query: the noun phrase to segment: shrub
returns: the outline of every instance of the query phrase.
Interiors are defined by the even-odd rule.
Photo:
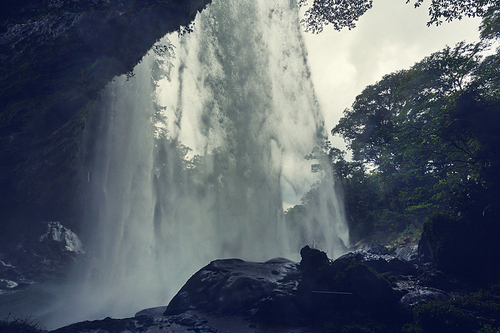
[[[39,324],[34,321],[29,317],[24,319],[18,318],[11,320],[7,317],[6,319],[0,321],[0,332],[5,333],[47,333],[48,331],[40,327]]]

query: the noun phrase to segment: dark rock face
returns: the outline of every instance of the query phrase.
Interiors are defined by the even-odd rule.
[[[169,304],[164,314],[171,315],[182,313],[189,310],[213,311],[228,314],[254,314],[259,312],[259,308],[267,306],[266,301],[271,303],[273,298],[278,299],[293,294],[298,284],[299,273],[297,264],[285,259],[277,258],[264,263],[248,262],[237,259],[215,260],[191,277]]]
[[[302,279],[298,287],[298,302],[304,323],[326,322],[335,318],[339,321],[335,324],[341,326],[351,321],[363,321],[362,317],[385,318],[398,312],[397,302],[400,295],[391,288],[391,283],[357,258],[348,254],[326,264],[318,259],[324,255],[321,251],[306,247],[302,249],[301,254],[308,253],[307,257],[303,255],[300,264]],[[312,265],[306,261],[322,262],[320,266]],[[364,315],[359,318],[355,318],[355,313]],[[316,259],[311,260],[314,256]]]
[[[500,230],[498,218],[480,215],[473,218],[462,216],[450,216],[446,214],[436,213],[428,218],[424,224],[422,236],[419,248],[423,256],[434,264],[436,269],[447,275],[455,278],[459,281],[473,287],[486,287],[498,284],[500,273],[500,244],[498,240],[500,236]]]
[[[106,84],[115,76],[130,72],[156,41],[167,33],[189,25],[198,10],[203,9],[210,0],[173,1],[86,1],[82,0],[66,1],[47,1],[21,0],[17,2],[10,1],[3,9],[0,18],[0,209],[2,213],[2,246],[10,240],[10,236],[30,227],[31,221],[50,220],[64,220],[81,214],[75,213],[75,200],[78,196],[81,177],[86,176],[79,169],[79,146],[89,110],[89,105]]]

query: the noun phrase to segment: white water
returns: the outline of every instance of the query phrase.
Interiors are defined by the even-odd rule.
[[[165,52],[150,52],[136,68],[132,78],[118,77],[103,93],[101,106],[103,117],[98,133],[95,161],[91,169],[92,198],[88,223],[93,226],[92,243],[86,244],[93,257],[90,267],[66,292],[67,296],[54,310],[53,317],[45,324],[54,327],[85,319],[131,316],[142,308],[165,305],[195,271],[216,258],[237,257],[258,262],[279,256],[299,259],[297,253],[306,243],[327,251],[330,257],[338,256],[349,240],[330,170],[318,175],[310,172],[310,164],[323,162],[303,159],[326,138],[322,118],[310,79],[305,48],[302,40],[296,1],[214,0],[213,4],[196,19],[194,32],[176,40],[175,60]],[[302,195],[320,175],[323,179],[316,210],[309,215],[299,227],[286,226],[283,215],[284,197]],[[158,42],[157,51],[168,51],[169,39]],[[182,150],[188,145],[193,151]]]

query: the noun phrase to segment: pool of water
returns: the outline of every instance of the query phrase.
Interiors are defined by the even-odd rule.
[[[49,284],[34,284],[22,289],[14,291],[4,292],[0,294],[0,319],[4,319],[8,318],[11,320],[18,318],[28,318],[43,325],[44,318],[48,315],[50,304],[54,303],[55,297],[54,290],[54,286]]]

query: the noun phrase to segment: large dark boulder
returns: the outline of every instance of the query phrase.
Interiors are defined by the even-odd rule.
[[[286,259],[278,258],[263,263],[253,262],[248,262],[238,259],[215,260],[193,275],[175,296],[168,305],[164,315],[176,315],[189,310],[193,310],[229,314],[240,314],[267,317],[266,309],[280,310],[277,304],[292,297],[298,284],[299,273],[297,264]]]

